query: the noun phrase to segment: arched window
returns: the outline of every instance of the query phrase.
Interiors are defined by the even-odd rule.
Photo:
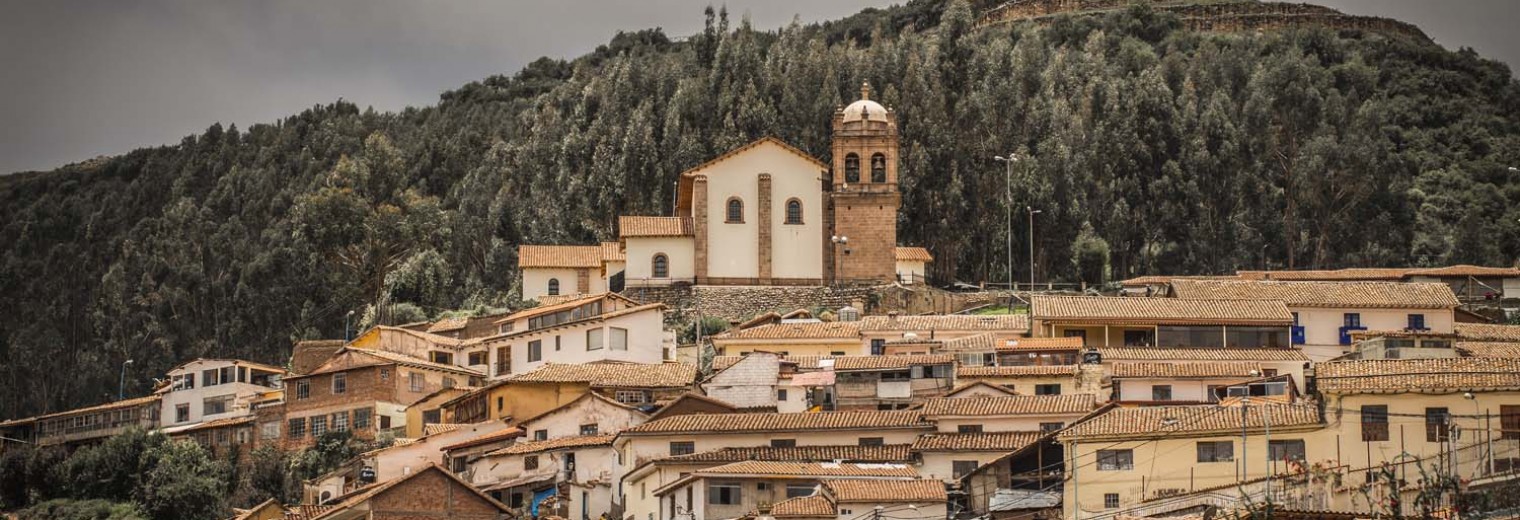
[[[728,199],[726,209],[726,223],[743,223],[743,202],[736,197]]]
[[[845,183],[860,183],[860,170],[859,157],[854,153],[848,153],[845,158]]]
[[[551,278],[548,282],[548,295],[555,296],[560,294],[560,281],[556,278]]]
[[[785,218],[785,224],[794,225],[799,225],[803,224],[803,215],[802,206],[800,200],[793,198],[786,201]]]
[[[886,159],[883,153],[875,153],[871,158],[871,181],[874,183],[883,183],[887,182],[886,177]]]
[[[652,276],[655,278],[669,278],[669,263],[668,258],[664,253],[654,254],[652,261]]]

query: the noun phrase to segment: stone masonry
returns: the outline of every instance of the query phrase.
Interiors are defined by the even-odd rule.
[[[767,173],[763,173],[758,176],[758,251],[758,277],[764,281],[772,279],[772,185],[772,176]]]

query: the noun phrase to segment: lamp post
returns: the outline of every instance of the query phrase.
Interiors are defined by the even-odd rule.
[[[841,278],[840,273],[840,264],[839,249],[847,247],[848,237],[846,236],[840,236],[836,235],[831,237],[831,242],[835,244],[834,259],[834,279],[836,286]]]
[[[119,385],[118,400],[124,400],[124,395],[125,373],[127,366],[134,363],[134,359],[127,359],[122,365],[119,381]]]
[[[1008,279],[1010,290],[1016,292],[1016,285],[1014,281],[1013,260],[1013,204],[1011,188],[1011,178],[1013,167],[1020,159],[1019,155],[1010,153],[1007,157],[1001,156],[995,156],[995,160],[1006,164],[1005,173],[1005,196],[1007,210],[1006,223],[1006,243]],[[1012,299],[1010,296],[1009,307],[1009,312],[1012,313]]]
[[[345,343],[351,341],[351,330],[350,325],[351,319],[354,315],[354,311],[350,309],[345,316]]]
[[[1034,215],[1041,213],[1041,210],[1036,210],[1026,205],[1026,210],[1029,216],[1029,262],[1030,274],[1031,292],[1034,292],[1035,276],[1034,234]]]

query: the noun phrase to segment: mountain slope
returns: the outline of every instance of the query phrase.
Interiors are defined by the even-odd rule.
[[[828,116],[869,81],[902,121],[902,241],[931,248],[940,278],[1004,279],[1005,169],[991,157],[1013,151],[1034,157],[1011,173],[1018,263],[1023,270],[1024,205],[1041,209],[1035,238],[1041,279],[1099,281],[1143,273],[1204,273],[1259,266],[1326,267],[1464,262],[1508,265],[1520,251],[1520,190],[1506,166],[1520,164],[1520,88],[1503,65],[1402,34],[1307,25],[1260,32],[1199,32],[1176,13],[1140,7],[976,27],[975,9],[925,0],[828,23],[763,32],[710,15],[707,32],[677,43],[656,30],[622,34],[596,52],[569,62],[542,59],[511,76],[493,77],[444,94],[437,106],[381,114],[339,102],[244,130],[215,126],[182,142],[47,172],[0,177],[0,417],[101,401],[115,396],[118,371],[127,358],[128,394],[148,391],[152,377],[181,360],[198,356],[283,361],[294,338],[341,337],[349,310],[359,323],[376,297],[400,304],[378,318],[395,323],[447,309],[512,303],[517,243],[584,243],[613,236],[617,214],[667,214],[677,172],[754,138],[773,134],[827,160]]]

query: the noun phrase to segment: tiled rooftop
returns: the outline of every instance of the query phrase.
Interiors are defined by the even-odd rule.
[[[622,238],[639,237],[680,237],[693,235],[692,219],[688,217],[621,216],[619,220],[619,233]]]
[[[1441,283],[1402,283],[1396,282],[1256,281],[1178,280],[1172,283],[1174,294],[1180,298],[1251,299],[1281,301],[1290,306],[1305,307],[1353,308],[1455,308],[1460,304],[1448,285]]]
[[[930,427],[929,423],[923,422],[919,412],[908,410],[896,411],[854,411],[803,413],[742,413],[685,415],[665,418],[643,424],[624,431],[625,436],[652,433],[734,433],[780,431],[823,430],[855,430],[889,428],[919,428]]]
[[[1040,296],[1032,297],[1032,317],[1041,320],[1092,323],[1197,324],[1290,325],[1293,317],[1283,302],[1262,300],[1218,299],[1192,299],[1149,297],[1126,297]]]
[[[827,497],[820,495],[810,495],[783,500],[774,504],[771,510],[771,516],[778,518],[827,518],[832,519],[836,517],[834,505]]]
[[[1130,438],[1173,437],[1179,434],[1239,434],[1242,428],[1242,407],[1226,407],[1207,405],[1183,406],[1125,407],[1112,409],[1069,428],[1058,437],[1063,440],[1107,438],[1111,437]],[[1245,407],[1247,429],[1260,430],[1265,426],[1264,417],[1270,417],[1270,424],[1274,432],[1293,427],[1320,424],[1321,418],[1317,404],[1255,405]]]
[[[1078,370],[1078,365],[1030,365],[1026,366],[962,366],[957,368],[957,378],[988,378],[1029,377],[1074,376]]]
[[[1471,323],[1456,323],[1454,327],[1456,334],[1462,338],[1470,340],[1495,341],[1511,341],[1520,342],[1520,325],[1489,324]]]
[[[925,262],[933,262],[933,257],[927,249],[922,247],[904,247],[900,246],[895,248],[895,253],[896,261]]]
[[[1224,362],[1212,361],[1204,362],[1158,363],[1154,362],[1117,363],[1112,365],[1110,375],[1115,378],[1220,378],[1237,377],[1241,378],[1256,377],[1263,373],[1259,363],[1247,362]]]
[[[950,354],[931,354],[929,355],[880,355],[840,356],[834,358],[834,367],[836,371],[858,371],[904,369],[918,365],[939,365],[955,363],[955,356]]]
[[[918,477],[916,469],[906,464],[896,463],[861,462],[802,462],[780,461],[741,461],[701,470],[697,473],[708,475],[777,475],[793,477],[818,476],[861,477]]]
[[[1011,415],[1088,413],[1096,407],[1095,395],[1087,394],[1069,394],[1065,395],[1025,395],[969,398],[939,398],[928,400],[921,410],[926,417],[945,416],[992,416]]]
[[[1294,348],[1213,348],[1191,347],[1098,347],[1104,361],[1298,361],[1305,362],[1310,360],[1301,350]]]
[[[1520,359],[1491,357],[1339,361],[1316,364],[1315,371],[1318,387],[1321,392],[1338,394],[1357,393],[1407,393],[1476,391],[1520,389]]]
[[[520,268],[599,268],[602,263],[603,254],[601,245],[582,246],[576,245],[520,245],[518,249],[518,263]]]
[[[936,433],[920,436],[912,445],[912,451],[990,451],[1011,452],[1022,448],[1038,440],[1044,434],[1036,431],[1016,431],[1010,432],[960,433]]]
[[[944,503],[947,499],[944,481],[935,479],[896,480],[857,479],[824,480],[823,485],[834,498],[837,503]]]
[[[778,447],[763,446],[757,447],[729,447],[703,452],[669,457],[660,460],[668,462],[735,462],[749,460],[782,461],[841,461],[864,462],[902,462],[911,459],[909,445],[904,444],[873,446],[852,445],[839,445]]]
[[[1461,350],[1471,357],[1507,358],[1520,358],[1520,342],[1470,342],[1460,341],[1455,343],[1455,347]]]
[[[594,435],[592,436],[582,436],[568,437],[538,441],[520,442],[489,453],[489,455],[516,455],[538,453],[560,449],[605,446],[611,445],[617,435]]]
[[[532,371],[512,377],[510,381],[519,383],[538,382],[565,383],[587,383],[594,387],[657,388],[672,388],[692,385],[698,376],[695,365],[680,363],[643,364],[615,362],[600,362],[581,364],[568,364],[548,363]]]
[[[860,335],[859,322],[810,322],[808,323],[779,323],[754,327],[747,329],[729,331],[713,336],[713,340],[745,340],[762,339],[766,340],[785,339],[858,339]]]
[[[858,322],[861,331],[870,332],[947,331],[1025,331],[1029,329],[1028,316],[1023,314],[1001,314],[999,315],[909,315],[887,316],[881,315],[865,316]]]

